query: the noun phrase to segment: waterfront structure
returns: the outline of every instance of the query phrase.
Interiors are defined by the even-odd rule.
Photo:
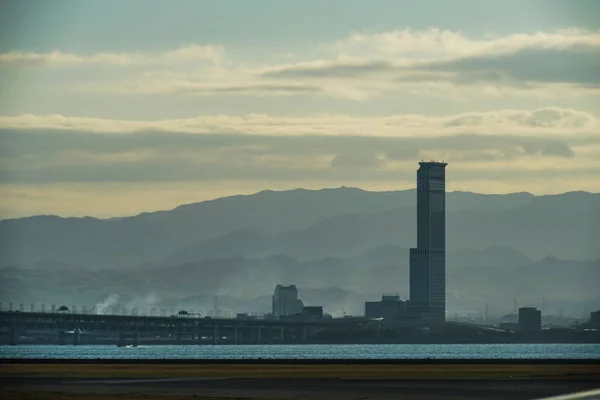
[[[303,304],[302,300],[298,298],[298,292],[295,285],[285,286],[279,284],[276,285],[272,299],[272,315],[274,318],[278,318],[302,313],[303,309]]]
[[[365,317],[370,318],[381,318],[387,321],[393,321],[401,319],[406,308],[406,303],[400,299],[400,296],[395,294],[383,294],[380,301],[371,301],[365,302]]]
[[[324,314],[323,313],[323,306],[304,306],[302,311],[302,315],[305,319],[309,319],[318,320],[323,319]]]
[[[174,312],[168,316],[113,315],[0,311],[0,344],[39,343],[42,336],[57,344],[70,344],[117,343],[121,345],[146,343],[183,344],[243,344],[306,343],[311,341],[318,330],[329,329],[338,329],[343,330],[356,329],[369,321],[364,318],[344,319],[316,319],[224,318],[201,317],[194,315],[179,315]]]
[[[534,307],[521,307],[518,311],[518,323],[519,331],[541,331],[541,311]]]
[[[0,311],[0,344],[40,344],[44,343],[73,344],[116,344],[120,346],[146,344],[274,344],[365,343],[366,338],[371,337],[369,343],[382,343],[390,339],[381,338],[382,321],[361,317],[327,318],[319,319],[278,319],[260,318],[242,319],[201,317],[191,314],[181,316],[174,313],[168,316],[85,314]],[[515,342],[533,337],[546,341],[567,340],[575,342],[600,343],[599,331],[594,329],[572,330],[543,330],[533,336],[520,336],[508,330],[495,327],[451,322],[424,324],[411,321],[388,325],[386,330],[407,343],[422,343],[424,339],[432,343],[463,343],[466,338],[481,343],[496,343],[500,340]],[[423,332],[424,327],[430,328]]]
[[[411,308],[416,309],[425,316],[438,321],[445,321],[446,302],[445,241],[445,168],[448,163],[431,161],[419,163],[420,167],[417,172],[417,248],[410,248],[410,302]]]

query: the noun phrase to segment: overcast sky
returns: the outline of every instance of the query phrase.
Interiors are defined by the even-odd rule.
[[[447,161],[447,189],[489,193],[528,192],[540,194],[580,190],[600,192],[600,1],[506,0],[496,2],[477,0],[402,1],[398,0],[220,0],[204,1],[114,0],[0,1],[0,218],[40,214],[111,216],[135,214],[228,195],[280,189],[350,186],[373,190],[413,189],[418,160],[434,158]]]

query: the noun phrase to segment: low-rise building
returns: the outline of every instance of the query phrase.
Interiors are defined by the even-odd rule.
[[[303,317],[307,319],[323,319],[323,306],[304,306],[302,312]]]
[[[394,295],[384,294],[380,301],[375,301],[365,302],[365,316],[368,318],[381,318],[390,321],[401,319],[406,309],[406,302],[402,301],[399,295],[395,294]]]

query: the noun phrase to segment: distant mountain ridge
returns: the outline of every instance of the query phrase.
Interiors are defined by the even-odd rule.
[[[315,190],[265,191],[246,196],[235,196],[180,206],[172,210],[146,213],[131,217],[107,219],[38,216],[0,221],[0,266],[35,266],[39,268],[54,268],[65,264],[78,269],[121,268],[145,265],[166,265],[232,256],[265,257],[271,254],[284,254],[302,262],[329,257],[351,257],[379,246],[391,245],[406,248],[416,245],[416,194],[414,190],[390,192],[372,192],[351,188]],[[600,256],[597,240],[600,235],[600,195],[584,192],[571,192],[559,195],[537,196],[527,193],[500,195],[487,195],[464,192],[449,192],[447,196],[447,229],[449,250],[468,249],[480,250],[492,247],[507,247],[518,251],[533,259],[540,259],[548,255],[577,260],[595,259]]]
[[[273,255],[263,258],[230,257],[164,267],[126,270],[118,269],[90,271],[0,268],[0,291],[3,301],[17,303],[75,304],[91,306],[113,295],[119,296],[119,304],[129,307],[171,307],[212,308],[215,294],[223,306],[227,304],[238,311],[269,311],[268,297],[277,283],[289,284],[293,283],[302,288],[301,295],[308,303],[325,306],[326,311],[339,311],[340,307],[353,308],[355,313],[366,299],[376,300],[382,292],[398,292],[404,299],[408,298],[408,264],[406,260],[407,250],[394,246],[382,246],[354,257],[344,258],[326,258],[302,263],[286,255]],[[570,302],[584,302],[600,304],[597,283],[600,279],[600,259],[588,261],[563,260],[553,257],[521,264],[519,260],[526,257],[510,249],[493,248],[480,251],[458,251],[448,253],[447,274],[449,303],[452,307],[481,308],[486,302],[498,306],[512,307],[513,298],[518,296],[520,302],[528,304],[540,302],[543,297],[560,305]],[[505,258],[517,260],[517,264],[488,265],[489,256],[497,257],[502,253]]]
[[[499,207],[498,211],[464,210],[448,211],[447,216],[447,242],[449,250],[467,249],[510,248],[517,253],[525,253],[529,258],[540,259],[550,254],[565,258],[589,260],[600,256],[600,246],[596,246],[596,238],[600,237],[600,217],[600,200],[600,195],[579,195],[566,203],[560,196],[535,198],[520,207]],[[381,245],[393,245],[408,248],[416,245],[416,211],[408,207],[375,214],[345,214],[332,216],[308,228],[284,232],[272,236],[246,230],[228,234],[210,241],[193,244],[171,254],[163,261],[167,264],[190,262],[227,255],[258,256],[270,253],[285,253],[301,261],[331,257],[351,256]],[[522,258],[524,264],[528,259]]]

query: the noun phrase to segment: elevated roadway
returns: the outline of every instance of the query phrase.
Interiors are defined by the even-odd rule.
[[[249,344],[276,343],[302,343],[310,340],[319,329],[338,327],[356,328],[368,324],[378,323],[365,318],[356,317],[352,318],[309,320],[285,319],[254,319],[202,318],[192,315],[156,316],[111,315],[93,314],[24,312],[4,311],[0,313],[0,332],[8,336],[9,343],[15,344],[26,332],[58,332],[58,342],[71,342],[79,345],[82,335],[94,333],[118,338],[120,345],[131,341],[137,345],[141,336],[154,338],[165,337],[179,341],[183,340],[194,343],[215,343]]]

